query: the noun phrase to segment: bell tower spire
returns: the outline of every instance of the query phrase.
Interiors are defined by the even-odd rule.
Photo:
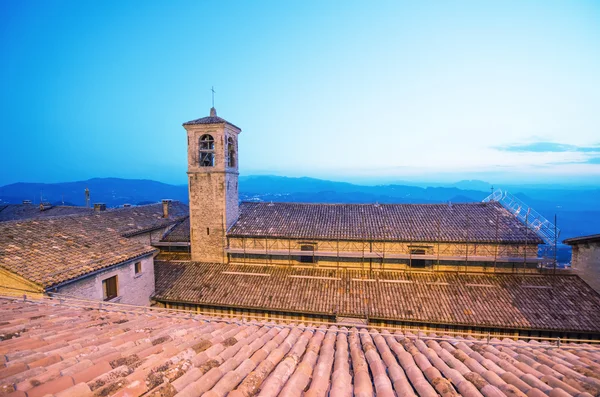
[[[213,93],[213,106],[210,111],[209,116],[187,122],[182,125],[187,130],[188,156],[188,180],[190,215],[190,236],[192,261],[225,263],[227,256],[225,250],[227,246],[226,232],[235,222],[239,216],[238,187],[238,136],[241,131],[238,127],[217,116],[214,106],[214,88]]]

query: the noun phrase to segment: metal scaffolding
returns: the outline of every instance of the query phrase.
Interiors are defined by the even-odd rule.
[[[519,220],[527,226],[527,228],[533,230],[545,243],[540,248],[542,259],[542,266],[548,268],[552,268],[556,269],[556,249],[560,232],[556,225],[556,215],[554,223],[551,222],[532,208],[509,192],[499,189],[494,191],[482,201],[486,202],[494,201],[499,203]]]

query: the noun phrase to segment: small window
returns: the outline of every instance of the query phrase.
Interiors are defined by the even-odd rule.
[[[315,263],[314,248],[315,250],[314,245],[310,245],[306,244],[308,245],[301,245],[301,251],[309,251],[312,253],[309,255],[304,255],[300,256],[300,262],[303,263]]]
[[[236,165],[236,157],[235,144],[233,138],[229,137],[227,141],[227,163],[228,167],[235,167]]]
[[[424,259],[415,259],[414,256],[411,260],[410,266],[416,268],[424,268],[426,267],[426,263]],[[426,251],[423,249],[411,249],[411,254],[412,256],[425,255]]]
[[[214,167],[214,140],[212,136],[208,134],[200,136],[199,145],[199,156],[200,154],[199,162],[200,167]]]
[[[142,271],[142,263],[140,262],[136,262],[135,265],[135,274],[140,274]]]
[[[103,289],[104,300],[107,301],[117,297],[117,276],[114,276],[109,278],[102,281]]]

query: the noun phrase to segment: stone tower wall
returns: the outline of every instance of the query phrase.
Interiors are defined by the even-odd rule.
[[[227,230],[237,219],[239,214],[238,189],[238,165],[237,136],[240,130],[226,123],[212,124],[185,125],[188,135],[188,181],[189,195],[191,256],[193,261],[225,263],[227,258],[225,251],[227,242],[226,237]],[[210,134],[214,140],[214,152],[215,158],[213,167],[200,167],[199,140],[205,134]],[[236,156],[234,167],[227,164],[227,138],[233,138]]]

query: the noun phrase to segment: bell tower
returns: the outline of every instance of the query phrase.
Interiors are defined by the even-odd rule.
[[[238,134],[242,131],[238,127],[217,116],[216,109],[212,107],[209,116],[184,123],[183,126],[187,132],[188,162],[188,177],[190,220],[190,234],[192,261],[225,263],[227,257],[225,251],[227,245],[226,232],[236,221],[239,214],[238,191]]]

